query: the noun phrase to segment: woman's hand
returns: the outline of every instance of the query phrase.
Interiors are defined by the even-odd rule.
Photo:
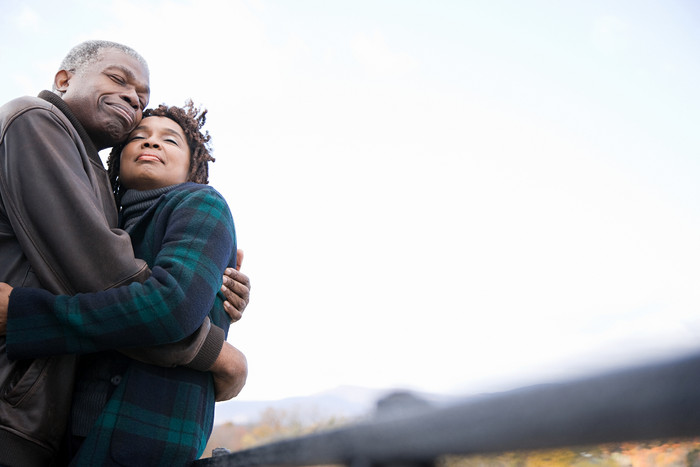
[[[5,283],[0,283],[0,335],[5,335],[7,331],[7,320],[9,301],[9,296],[13,289],[14,288]]]
[[[236,269],[231,268],[227,268],[223,277],[223,283],[221,290],[224,294],[226,298],[226,302],[224,302],[224,309],[229,315],[232,323],[241,319],[243,312],[249,303],[250,293],[250,279],[244,274],[240,272],[243,259],[243,251],[239,249],[237,252],[237,264]]]
[[[229,400],[238,395],[246,383],[248,369],[246,356],[232,345],[225,341],[219,356],[210,370],[213,375],[216,401],[219,402]]]

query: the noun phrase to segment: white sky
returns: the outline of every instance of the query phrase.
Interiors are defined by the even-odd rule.
[[[188,96],[208,108],[216,162],[212,167],[212,183],[228,200],[236,222],[240,247],[246,251],[244,270],[253,280],[252,300],[243,320],[232,327],[229,340],[247,354],[251,373],[240,399],[265,399],[307,394],[346,384],[468,394],[575,376],[629,363],[700,350],[700,90],[700,4],[691,0],[552,1],[266,0],[77,1],[1,0],[0,31],[0,102],[49,88],[60,60],[71,47],[85,39],[100,38],[126,43],[142,53],[151,66],[152,103],[182,104]]]

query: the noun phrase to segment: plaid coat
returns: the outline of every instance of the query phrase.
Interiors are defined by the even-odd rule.
[[[144,282],[101,292],[71,296],[56,296],[39,289],[17,289],[12,293],[10,310],[19,312],[8,321],[8,354],[36,358],[34,348],[50,354],[95,352],[124,346],[137,346],[146,341],[174,342],[193,334],[207,314],[213,323],[228,331],[229,320],[222,307],[223,297],[219,291],[224,268],[235,265],[236,239],[232,217],[224,198],[210,186],[187,183],[178,186],[161,197],[155,205],[150,207],[130,232],[136,256],[146,261],[152,269],[152,276]],[[127,368],[101,415],[74,460],[74,465],[185,465],[201,455],[212,428],[214,404],[213,382],[210,374],[180,367],[163,369],[124,358]],[[144,314],[151,318],[151,323],[142,324]],[[130,335],[125,341],[123,329],[131,329]]]

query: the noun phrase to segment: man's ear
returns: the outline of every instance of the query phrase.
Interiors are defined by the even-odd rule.
[[[54,85],[56,90],[62,93],[66,92],[69,85],[69,82],[73,75],[73,73],[67,70],[60,70],[55,76],[54,81]]]

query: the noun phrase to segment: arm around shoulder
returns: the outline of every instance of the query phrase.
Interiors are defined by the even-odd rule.
[[[8,350],[17,358],[31,358],[70,353],[82,353],[166,344],[182,340],[196,331],[210,312],[220,288],[222,273],[227,266],[235,263],[235,234],[230,213],[224,201],[208,195],[203,189],[191,192],[177,192],[162,202],[173,204],[163,206],[163,219],[167,220],[166,229],[154,229],[159,232],[152,247],[157,253],[153,264],[151,277],[142,284],[138,283],[101,292],[71,296],[56,296],[38,289],[15,289],[10,298],[8,337]],[[228,326],[228,315],[222,310],[212,314],[212,321],[225,330]]]

